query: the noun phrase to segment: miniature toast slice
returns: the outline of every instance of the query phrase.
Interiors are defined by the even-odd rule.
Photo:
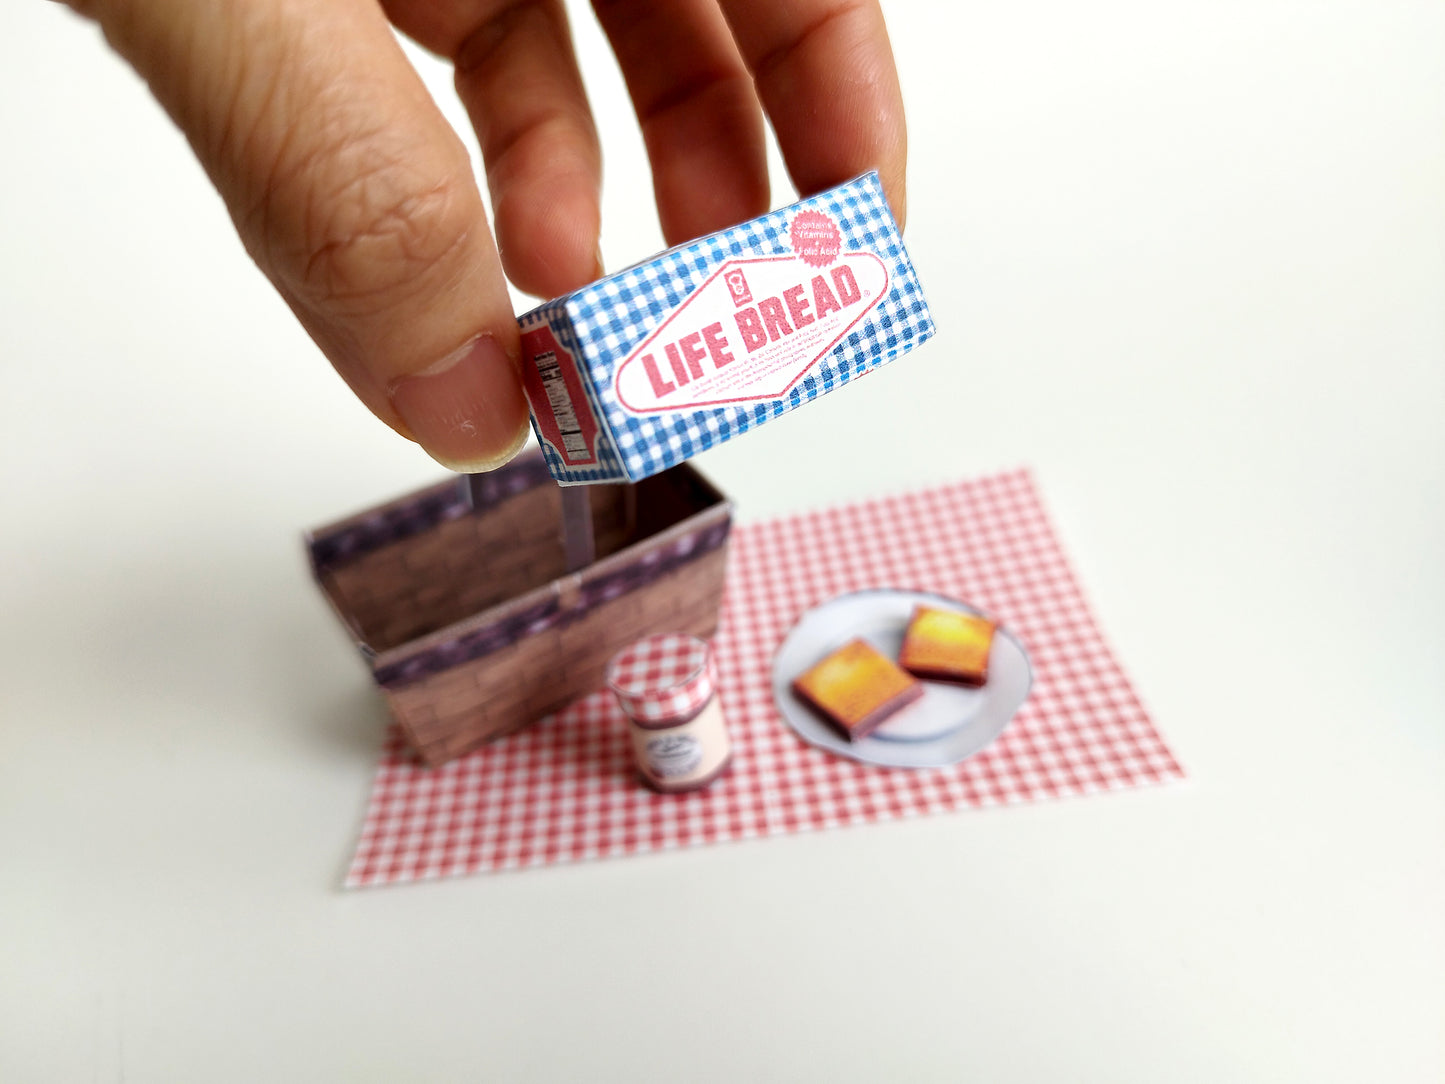
[[[919,677],[955,682],[978,687],[987,681],[989,658],[996,622],[980,615],[920,606],[915,609],[907,629],[898,662],[907,671]]]
[[[795,693],[807,702],[852,741],[865,736],[895,712],[923,695],[924,687],[898,667],[894,662],[861,639],[855,639],[833,652],[794,680],[792,686]]]

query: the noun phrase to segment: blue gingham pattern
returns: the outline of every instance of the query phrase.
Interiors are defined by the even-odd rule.
[[[898,356],[932,336],[936,327],[875,173],[868,173],[832,190],[732,228],[673,249],[559,299],[523,317],[525,327],[547,319],[559,339],[574,353],[588,386],[588,397],[605,434],[598,468],[570,468],[542,441],[549,468],[560,482],[584,482],[645,478],[801,405]],[[636,416],[622,409],[614,392],[612,375],[629,354],[727,259],[789,254],[788,230],[793,217],[806,208],[826,211],[840,227],[843,251],[871,251],[884,261],[890,278],[886,297],[783,397],[774,401],[724,405],[675,414]]]

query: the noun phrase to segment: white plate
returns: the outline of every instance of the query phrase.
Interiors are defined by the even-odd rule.
[[[1001,732],[1025,700],[1032,683],[1031,663],[1020,641],[1000,626],[994,634],[986,686],[974,688],[943,682],[924,681],[925,694],[862,739],[851,742],[795,695],[790,685],[794,679],[848,641],[860,637],[895,660],[908,622],[917,604],[970,613],[982,612],[958,600],[923,592],[892,589],[872,589],[839,596],[806,612],[785,638],[774,658],[772,681],[774,699],[786,723],[807,743],[862,762],[891,767],[941,767],[960,761],[984,748]]]

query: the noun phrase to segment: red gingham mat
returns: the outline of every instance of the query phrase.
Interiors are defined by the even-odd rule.
[[[1043,512],[1029,473],[1013,472],[734,529],[722,621],[715,643],[723,706],[734,745],[733,769],[705,791],[660,796],[636,782],[624,716],[609,692],[594,694],[539,724],[434,770],[413,762],[393,727],[376,774],[365,824],[344,884],[355,887],[528,867],[1109,790],[1179,779],[1183,774],[1103,641]],[[998,740],[980,754],[947,769],[884,769],[842,759],[805,745],[781,720],[771,702],[769,675],[773,651],[803,611],[840,593],[876,586],[933,591],[963,599],[995,615],[1025,643],[1036,677],[1028,700]]]

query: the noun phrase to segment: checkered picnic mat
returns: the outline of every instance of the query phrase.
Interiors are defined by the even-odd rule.
[[[1179,779],[1183,774],[1099,633],[1025,470],[735,528],[722,619],[715,643],[722,701],[735,748],[731,771],[704,791],[665,795],[645,789],[634,774],[625,719],[609,692],[595,694],[530,728],[434,770],[410,758],[395,727],[387,738],[358,847],[344,883],[357,887],[537,866],[1118,789]],[[781,720],[770,698],[772,653],[804,611],[843,592],[881,586],[931,591],[963,599],[996,616],[1027,645],[1036,673],[1029,699],[998,740],[983,752],[953,767],[926,770],[885,769],[845,760],[804,744]]]

